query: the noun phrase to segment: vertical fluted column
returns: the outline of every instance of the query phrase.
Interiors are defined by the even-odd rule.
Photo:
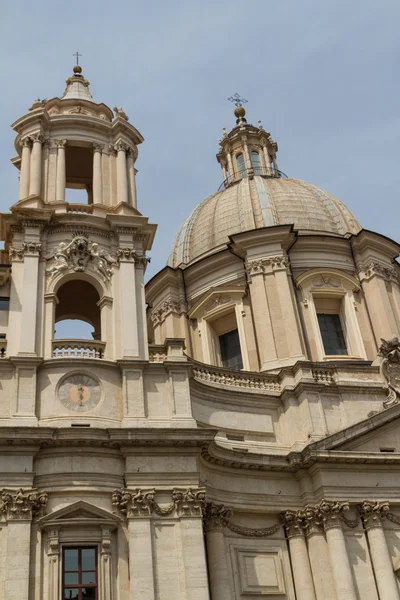
[[[304,516],[302,511],[292,512],[294,511],[286,511],[282,516],[283,521],[289,542],[289,547],[297,600],[316,600],[312,575],[303,528],[304,524]]]
[[[137,207],[136,182],[135,181],[134,155],[133,150],[129,147],[127,154],[127,162],[128,184],[128,195],[130,207],[131,206],[135,208]]]
[[[93,183],[92,187],[93,197],[93,204],[102,204],[102,177],[101,160],[103,147],[103,144],[95,143],[93,145]]]
[[[346,547],[345,539],[342,527],[342,522],[341,515],[344,510],[348,510],[348,503],[344,503],[323,501],[319,506],[319,513],[323,522],[328,546],[329,550],[337,597],[337,600],[357,600],[357,595],[355,589],[352,572]]]
[[[21,141],[22,149],[20,180],[19,198],[20,200],[24,199],[28,196],[29,192],[30,166],[31,144],[31,140],[28,136]]]
[[[41,188],[42,159],[42,145],[44,141],[44,137],[40,132],[32,136],[32,146],[31,159],[30,172],[29,191],[29,195],[40,196]]]
[[[55,141],[57,148],[57,160],[56,183],[56,201],[61,202],[65,202],[66,175],[65,147],[68,140],[57,140]]]
[[[128,203],[128,186],[127,167],[126,154],[128,147],[122,141],[118,141],[115,145],[115,149],[117,152],[117,185],[118,203]]]
[[[306,524],[306,535],[308,546],[308,551],[311,568],[317,600],[337,600],[331,564],[328,547],[321,519],[317,515],[313,507],[306,507],[304,512]]]
[[[363,520],[367,534],[372,562],[380,600],[399,600],[400,597],[397,583],[383,528],[383,521],[389,509],[389,504],[385,502],[381,503],[377,502],[373,503],[365,501],[358,508]]]
[[[205,523],[207,554],[208,567],[210,584],[211,600],[231,600],[232,596],[229,580],[229,573],[227,555],[227,549],[224,537],[224,517],[231,513],[222,505],[218,505],[211,503],[207,503],[204,522]]]

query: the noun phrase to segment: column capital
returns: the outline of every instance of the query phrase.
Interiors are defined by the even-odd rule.
[[[333,528],[342,528],[342,517],[344,512],[349,510],[349,502],[343,502],[322,500],[324,501],[314,507],[323,524],[325,530]]]
[[[287,534],[287,538],[296,537],[304,537],[305,517],[305,512],[301,510],[293,511],[289,510],[281,514],[281,518],[282,522],[285,527]]]
[[[225,527],[228,520],[233,514],[233,510],[224,506],[223,504],[218,504],[211,502],[207,502],[205,506],[204,519],[204,524],[206,531],[221,530]]]
[[[102,153],[104,148],[104,144],[95,142],[91,145],[93,146],[93,151],[96,152]]]
[[[319,512],[315,507],[311,506],[306,506],[304,510],[304,517],[305,519],[304,524],[307,537],[315,533],[321,533],[324,531],[323,522],[321,516]]]
[[[18,491],[5,489],[1,490],[0,509],[0,517],[4,515],[7,521],[18,520],[30,521],[34,516],[43,514],[46,505],[48,500],[48,494],[45,492],[38,493],[36,489],[25,489],[21,488]]]
[[[202,517],[205,510],[205,490],[201,488],[192,489],[174,488],[171,491],[171,501],[167,504],[160,504],[155,500],[156,492],[155,488],[149,488],[145,489],[137,488],[133,490],[123,489],[113,491],[112,498],[112,504],[115,508],[115,512],[126,519],[139,518],[151,518],[154,514],[164,517],[172,516],[179,517]]]
[[[54,140],[55,144],[57,148],[64,148],[66,146],[67,142],[66,138],[61,140]]]
[[[32,141],[31,137],[27,136],[26,137],[22,139],[20,143],[23,148],[26,147],[30,147],[32,143]]]
[[[119,140],[114,144],[114,148],[117,153],[122,152],[126,153],[128,150],[129,148],[130,147],[121,140]]]
[[[37,132],[31,136],[32,143],[38,143],[43,144],[45,140],[45,137],[42,132]]]
[[[364,501],[363,503],[357,506],[358,511],[362,518],[367,531],[372,528],[383,527],[383,523],[389,511],[389,502],[376,502]]]

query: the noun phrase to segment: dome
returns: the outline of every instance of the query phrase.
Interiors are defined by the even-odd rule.
[[[207,198],[196,207],[180,228],[174,242],[168,262],[168,266],[175,267],[186,264],[207,253],[218,250],[230,240],[228,236],[250,230],[269,226],[293,224],[295,230],[304,234],[314,232],[326,232],[332,235],[345,236],[349,234],[356,234],[361,230],[361,226],[347,207],[339,200],[324,190],[312,184],[292,178],[274,177],[262,177],[257,175],[252,178],[246,177]]]

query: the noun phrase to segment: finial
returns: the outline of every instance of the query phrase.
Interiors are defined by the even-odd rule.
[[[259,129],[263,130],[264,129],[262,124],[261,120],[258,120],[258,123]]]
[[[237,118],[237,124],[239,124],[243,122],[246,123],[246,119],[244,118],[246,114],[246,112],[244,108],[243,109],[243,104],[249,102],[244,98],[243,98],[237,93],[234,94],[234,95],[228,98],[228,100],[234,103],[236,107],[234,111],[234,113]]]
[[[72,54],[76,57],[76,64],[73,69],[74,74],[77,75],[81,74],[82,70],[82,68],[79,64],[79,57],[83,55],[81,54],[78,51]]]

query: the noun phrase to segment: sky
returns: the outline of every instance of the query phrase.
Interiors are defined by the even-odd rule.
[[[175,233],[196,204],[219,189],[223,176],[215,157],[223,126],[230,130],[235,124],[232,104],[226,99],[237,92],[245,97],[248,122],[255,124],[260,119],[279,146],[278,166],[286,175],[312,182],[338,197],[351,209],[364,227],[398,240],[400,170],[398,166],[400,130],[399,75],[400,51],[400,2],[396,0],[228,0],[147,0],[120,0],[115,4],[101,0],[35,0],[3,3],[0,27],[0,61],[2,80],[0,123],[0,172],[2,187],[0,210],[5,211],[18,199],[18,172],[8,160],[14,156],[12,122],[24,114],[36,98],[61,96],[74,64],[73,52],[80,51],[83,73],[90,81],[93,98],[112,107],[123,107],[133,125],[144,135],[137,162],[138,209],[159,227],[146,276],[151,277],[165,265]]]

